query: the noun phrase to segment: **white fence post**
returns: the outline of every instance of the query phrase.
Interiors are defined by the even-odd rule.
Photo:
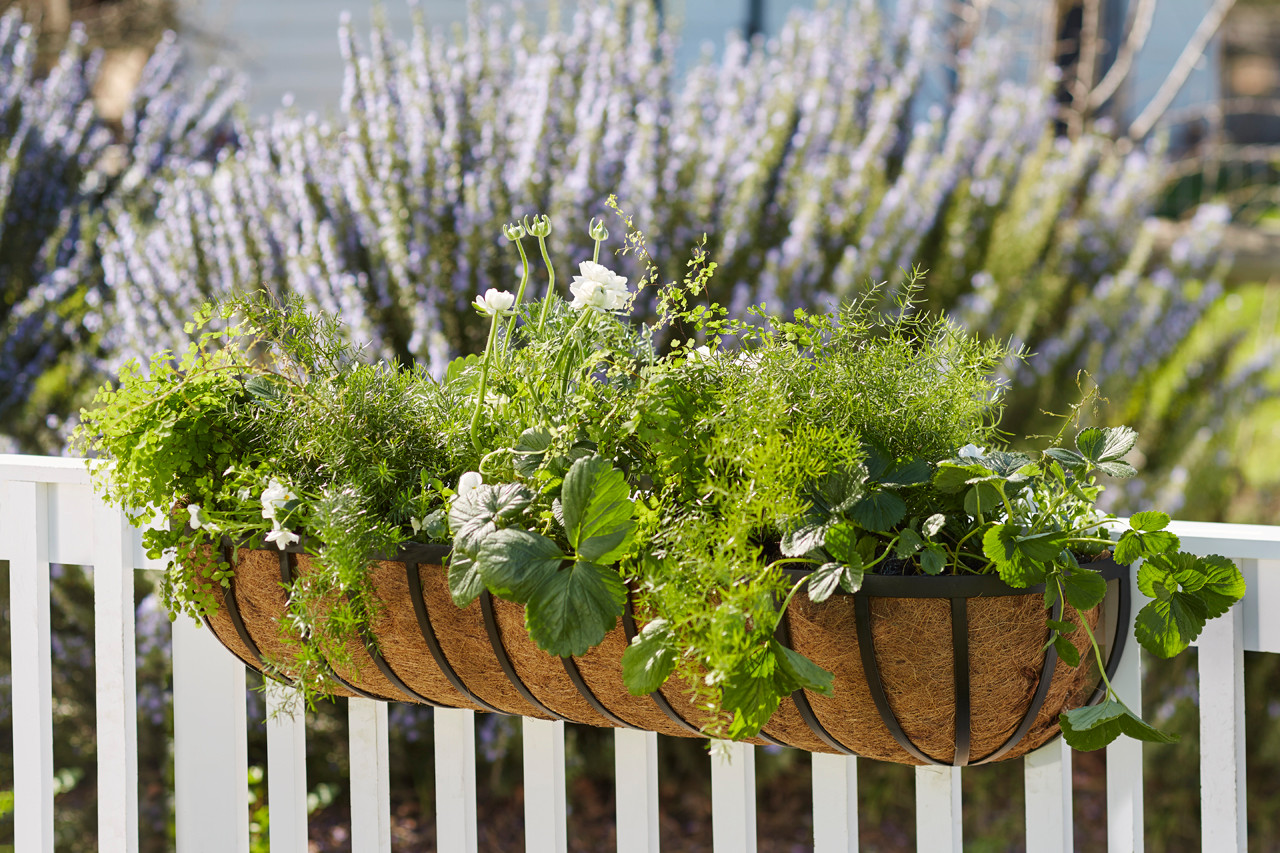
[[[13,757],[15,782],[14,797],[15,848],[26,853],[53,853],[53,804],[52,705],[50,619],[49,518],[48,486],[42,483],[10,481],[5,509],[7,531],[18,539],[10,551],[10,587]]]
[[[711,761],[712,767],[713,853],[756,853],[757,843],[755,779],[755,747],[749,744],[727,741],[722,741],[712,747]]]
[[[469,710],[437,708],[433,712],[436,794],[436,814],[437,846],[440,851],[455,851],[459,853],[474,853],[478,850],[475,754],[476,745],[474,712]]]
[[[918,766],[915,773],[916,791],[916,822],[917,838],[916,845],[918,853],[943,853],[947,851],[962,853],[961,767],[935,766]]]
[[[617,853],[659,853],[659,818],[657,752],[657,733],[619,728],[614,733]]]
[[[308,823],[306,767],[305,710],[300,692],[268,677],[265,684],[267,719],[267,771],[270,849],[275,853],[308,853]]]
[[[181,616],[173,624],[174,742],[175,762],[175,811],[178,853],[245,853],[249,850],[246,673],[244,665],[228,652],[206,628],[194,624],[189,616]]]
[[[98,766],[98,845],[102,853],[136,853],[138,846],[137,698],[134,593],[134,530],[120,511],[95,499],[93,513],[96,707]]]
[[[1074,846],[1072,771],[1072,752],[1061,737],[1026,755],[1024,760],[1025,823],[1026,849],[1048,853],[1072,853]]]
[[[390,853],[389,752],[386,703],[362,698],[349,698],[348,703],[350,765],[352,850],[364,853]]]
[[[1202,849],[1206,851],[1236,851],[1243,853],[1247,850],[1245,759],[1243,625],[1242,607],[1238,604],[1225,615],[1208,623],[1198,641],[1200,716]]]
[[[1107,747],[1106,761],[1108,841],[1108,853],[1140,853],[1144,850],[1142,754],[1142,742],[1122,736]],[[1111,684],[1122,700],[1137,713],[1142,713],[1141,668],[1141,648],[1130,632]],[[1147,600],[1136,585],[1136,566],[1130,578],[1133,613],[1137,612]]]
[[[525,717],[522,721],[524,780],[525,844],[526,853],[567,853],[566,813],[567,809],[564,767],[564,723],[560,721],[548,721]]]
[[[814,845],[814,853],[856,853],[858,848],[857,778],[857,758],[850,756],[814,753],[811,757]]]

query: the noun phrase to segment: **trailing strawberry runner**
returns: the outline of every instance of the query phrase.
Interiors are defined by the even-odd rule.
[[[910,763],[975,764],[1018,757],[1062,732],[1073,747],[1095,749],[1122,735],[1168,741],[1117,696],[1109,681],[1131,623],[1142,647],[1165,657],[1179,652],[1244,593],[1242,575],[1228,559],[1183,554],[1163,512],[1137,512],[1124,530],[1096,505],[1106,478],[1132,478],[1133,431],[1082,425],[1091,399],[1072,406],[1057,437],[1008,448],[998,431],[1003,370],[1018,354],[921,310],[919,275],[895,292],[877,286],[831,313],[774,317],[763,304],[738,317],[702,298],[716,267],[696,245],[684,280],[660,284],[643,237],[625,216],[625,245],[650,272],[634,287],[599,261],[609,231],[593,220],[594,255],[558,293],[544,216],[502,229],[519,251],[522,274],[517,292],[489,290],[473,303],[488,323],[483,353],[456,360],[440,379],[418,366],[368,362],[346,343],[338,321],[262,294],[203,309],[188,330],[201,336],[185,354],[158,353],[146,371],[132,364],[83,416],[78,446],[92,456],[97,487],[142,522],[167,512],[171,524],[144,534],[152,552],[173,551],[164,590],[172,614],[200,618],[247,664],[300,686],[306,696],[357,695],[691,735],[726,737]],[[629,321],[636,292],[655,289],[655,314]],[[528,239],[537,240],[546,286],[533,284]],[[1137,563],[1137,586],[1151,599],[1133,616],[1129,574]]]

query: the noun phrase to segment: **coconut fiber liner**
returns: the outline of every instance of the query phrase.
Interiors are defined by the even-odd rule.
[[[1058,734],[1057,714],[1090,701],[1099,680],[1083,630],[1069,636],[1085,662],[1072,669],[1049,652],[1052,683],[1041,689],[1047,632],[1041,591],[1015,591],[982,576],[949,581],[979,581],[1012,594],[963,597],[962,627],[968,659],[969,725],[957,727],[956,630],[953,599],[879,594],[838,595],[818,606],[797,595],[780,627],[778,638],[834,673],[834,697],[801,691],[785,699],[754,743],[774,743],[816,752],[851,754],[901,763],[975,763],[1019,757]],[[545,654],[527,637],[522,606],[483,594],[466,608],[455,607],[448,591],[443,547],[407,546],[396,558],[371,563],[371,586],[377,603],[369,632],[348,642],[348,660],[332,663],[329,673],[334,694],[563,720],[597,726],[638,728],[676,736],[700,736],[707,712],[693,706],[676,678],[648,697],[631,695],[621,680],[620,657],[637,628],[629,606],[617,627],[585,655],[562,659]],[[295,547],[285,552],[224,548],[225,559],[235,561],[234,579],[220,594],[224,605],[206,620],[219,639],[248,666],[286,680],[297,639],[286,635],[287,587],[311,570],[310,558]],[[1112,578],[1107,602],[1086,614],[1091,626],[1105,625],[1099,641],[1109,654],[1119,623],[1116,592],[1128,586]],[[860,634],[867,634],[888,715],[882,713],[865,672]],[[868,578],[868,588],[881,581],[925,581],[936,591],[942,578]],[[1023,721],[1035,701],[1042,703],[1034,717]],[[865,610],[867,627],[860,632],[859,609]]]

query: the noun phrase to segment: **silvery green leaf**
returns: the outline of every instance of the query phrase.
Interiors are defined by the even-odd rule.
[[[801,557],[805,556],[818,548],[824,547],[825,537],[831,525],[823,523],[816,524],[810,523],[802,526],[783,535],[780,545],[782,553],[788,557]]]
[[[1097,463],[1097,468],[1109,476],[1119,479],[1131,479],[1137,476],[1137,472],[1135,468],[1128,463],[1121,461],[1105,461]]]
[[[927,537],[931,538],[937,535],[943,528],[946,522],[946,516],[941,513],[937,513],[928,517],[921,525],[921,532]]]
[[[1133,449],[1138,434],[1129,428],[1122,426],[1113,428],[1101,428],[1092,427],[1081,431],[1076,438],[1076,445],[1082,455],[1095,464],[1112,461],[1118,461]]]
[[[1087,466],[1087,461],[1083,456],[1076,452],[1067,448],[1060,448],[1054,447],[1045,451],[1046,454],[1058,462],[1064,467],[1072,470],[1081,468]]]
[[[631,693],[638,696],[648,694],[658,690],[674,670],[678,659],[674,635],[665,619],[653,619],[632,640],[622,655],[621,664],[623,682]]]

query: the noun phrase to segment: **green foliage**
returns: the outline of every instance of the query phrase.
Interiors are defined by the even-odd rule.
[[[329,687],[322,660],[347,663],[347,641],[371,616],[366,569],[372,558],[395,550],[432,511],[445,506],[444,480],[457,476],[451,460],[473,461],[452,411],[463,400],[432,381],[424,372],[364,363],[345,341],[335,320],[301,311],[296,301],[279,302],[263,295],[233,300],[216,309],[201,309],[191,329],[206,329],[178,362],[168,352],[156,355],[147,371],[128,364],[114,387],[102,388],[74,438],[79,451],[105,458],[95,465],[95,485],[107,499],[129,510],[136,524],[168,516],[168,528],[148,529],[143,541],[153,556],[175,549],[163,586],[165,602],[172,612],[197,616],[218,606],[210,584],[225,583],[231,566],[208,557],[206,549],[228,537],[233,543],[281,548],[307,534],[320,568],[294,587],[289,604],[294,617],[313,628],[294,661],[271,661],[322,693]],[[275,486],[288,493],[271,509],[267,493]]]
[[[84,419],[78,442],[112,460],[97,467],[98,487],[144,522],[161,510],[179,522],[148,534],[148,547],[178,551],[165,585],[171,610],[199,614],[216,605],[210,590],[234,569],[206,549],[217,542],[305,551],[317,567],[293,583],[289,616],[300,628],[292,659],[269,662],[298,679],[310,699],[329,688],[329,665],[353,668],[349,649],[377,614],[367,567],[405,542],[450,541],[449,589],[460,607],[487,593],[523,605],[530,639],[552,656],[583,655],[617,626],[630,594],[643,629],[622,659],[623,681],[636,695],[651,692],[673,677],[687,684],[709,735],[753,737],[794,690],[831,693],[832,675],[776,640],[775,631],[790,599],[804,590],[814,602],[858,591],[868,572],[926,575],[996,573],[1013,588],[1043,584],[1045,603],[1087,612],[1104,599],[1107,584],[1091,561],[1111,548],[1122,561],[1144,560],[1138,583],[1155,599],[1138,614],[1138,641],[1162,655],[1178,652],[1244,593],[1239,571],[1227,560],[1182,555],[1163,512],[1138,513],[1116,542],[1098,505],[1102,477],[1128,477],[1136,433],[1123,427],[1079,429],[1069,449],[1060,434],[1034,455],[1004,448],[997,428],[1005,385],[997,375],[1017,354],[920,309],[918,272],[897,298],[877,290],[828,314],[772,315],[761,305],[740,321],[705,296],[715,267],[699,249],[681,279],[661,284],[652,268],[640,285],[659,288],[655,322],[636,328],[620,317],[635,296],[616,275],[585,263],[572,285],[572,304],[553,292],[538,303],[491,290],[473,303],[490,324],[484,355],[453,362],[439,382],[420,370],[363,361],[335,321],[259,295],[200,312],[192,330],[210,327],[177,364],[162,352],[146,374],[130,367]],[[1104,676],[1106,709],[1072,716],[1063,728],[1072,745],[1095,746],[1124,733],[1149,739],[1164,737],[1123,708]],[[1101,664],[1089,622],[1063,618],[1049,622],[1049,640],[1069,665],[1081,658],[1066,636],[1081,626]],[[643,236],[632,230],[625,249],[649,258]]]

